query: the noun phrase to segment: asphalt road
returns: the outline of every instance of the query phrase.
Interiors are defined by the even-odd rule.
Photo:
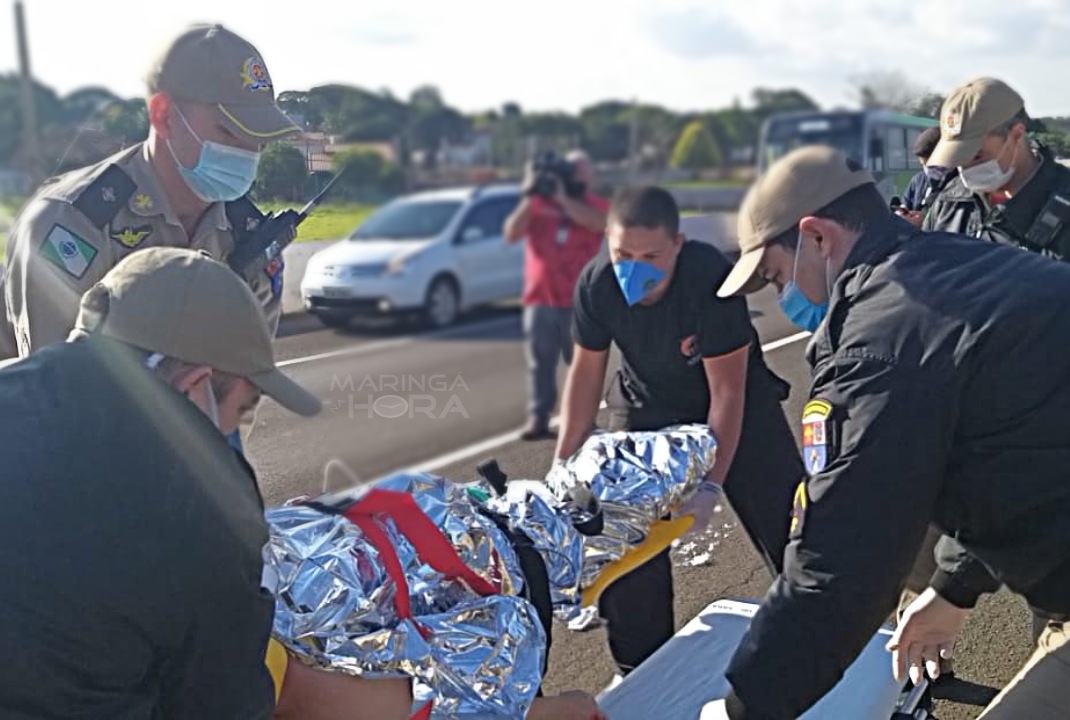
[[[479,312],[454,329],[414,337],[409,328],[384,325],[339,331],[322,329],[313,318],[297,314],[284,319],[276,349],[286,371],[329,403],[323,416],[310,420],[295,418],[266,401],[247,444],[269,504],[321,490],[323,464],[333,456],[342,459],[365,480],[401,469],[431,470],[456,479],[472,479],[478,462],[492,455],[513,478],[542,478],[551,463],[552,442],[521,443],[517,430],[525,421],[526,379],[518,308],[502,307]],[[676,598],[678,628],[715,598],[760,598],[771,581],[728,507],[699,550],[712,550],[710,562],[694,566],[677,557]],[[957,669],[961,677],[995,686],[1005,684],[1029,654],[1029,620],[1021,602],[1003,592],[985,599],[971,618],[957,652]],[[778,311],[772,291],[765,291],[751,301],[751,311],[772,369],[793,384],[785,410],[796,427],[808,386],[808,372],[803,356],[805,341]],[[557,628],[546,689],[553,692],[574,687],[598,693],[614,675],[601,629],[579,633]],[[941,720],[977,717],[978,708],[941,703],[936,710]]]

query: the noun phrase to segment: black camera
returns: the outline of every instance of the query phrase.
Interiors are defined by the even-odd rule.
[[[576,180],[576,164],[557,157],[554,152],[549,151],[533,160],[533,171],[535,180],[527,194],[550,200],[554,196],[555,186],[555,180],[561,183],[567,196],[577,199],[583,197],[585,190],[584,184]]]

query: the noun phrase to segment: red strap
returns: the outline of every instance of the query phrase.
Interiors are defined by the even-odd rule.
[[[397,527],[413,546],[418,556],[436,570],[451,579],[462,578],[475,591],[484,596],[500,593],[500,589],[477,574],[463,562],[447,539],[421,509],[410,494],[375,488],[369,491],[357,502],[344,512],[344,516],[358,527],[382,558],[387,574],[395,583],[395,608],[400,619],[411,620],[411,609],[407,582],[397,554],[386,533],[375,521],[375,515],[384,515],[392,519]],[[411,716],[409,720],[430,720],[434,702],[428,702]],[[422,634],[427,631],[418,625],[418,629]]]
[[[420,508],[411,494],[376,488],[368,491],[366,495],[345,511],[344,516],[359,526],[379,552],[385,556],[392,556],[402,580],[398,585],[399,591],[406,587],[401,569],[384,533],[378,528],[370,534],[366,529],[375,523],[363,521],[378,513],[388,516],[413,546],[420,558],[434,569],[451,579],[462,579],[476,592],[483,596],[500,594],[501,588],[477,574],[464,563],[448,540]],[[399,592],[397,596],[405,595],[406,609],[408,604],[407,592]],[[398,579],[391,572],[391,577],[397,583]]]
[[[410,717],[410,720],[430,720],[433,706],[433,702],[428,702]]]
[[[379,554],[385,566],[385,570],[395,585],[395,594],[394,603],[399,619],[406,620],[411,619],[411,609],[408,588],[403,569],[393,547],[382,528],[378,526],[370,515],[364,515],[347,511],[346,516],[349,520],[359,527],[362,532]]]

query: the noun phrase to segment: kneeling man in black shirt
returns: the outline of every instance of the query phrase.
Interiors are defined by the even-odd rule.
[[[620,349],[621,363],[607,396],[611,430],[657,430],[679,423],[708,423],[718,442],[717,462],[702,488],[681,512],[695,514],[694,533],[707,527],[722,486],[735,512],[774,576],[781,570],[794,488],[806,472],[781,406],[789,386],[767,368],[743,298],[718,299],[717,290],[730,272],[731,264],[713,245],[687,240],[679,232],[679,212],[673,197],[664,189],[649,187],[623,190],[613,201],[608,220],[606,249],[585,268],[575,289],[573,333],[575,348],[563,399],[562,424],[556,451],[558,461],[576,453],[593,428],[601,402],[611,342]],[[667,550],[609,587],[599,601],[599,612],[608,624],[610,650],[621,672],[629,673],[674,634],[671,560]]]

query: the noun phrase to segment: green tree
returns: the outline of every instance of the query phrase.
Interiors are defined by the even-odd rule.
[[[404,188],[405,178],[404,174],[398,166],[388,161],[378,152],[357,148],[336,153],[332,159],[333,170],[337,173],[345,169],[346,174],[339,182],[339,191],[352,199],[380,201],[386,196],[395,194]]]
[[[445,142],[455,143],[463,141],[470,131],[469,120],[462,114],[446,104],[437,88],[430,86],[422,86],[413,91],[409,100],[405,133],[412,149],[420,149],[423,153],[424,165],[425,169],[434,169],[437,164],[437,154]]]
[[[580,115],[580,120],[584,128],[585,146],[594,160],[599,161],[617,162],[627,158],[630,144],[632,103],[618,101],[605,101],[582,109]]]
[[[115,102],[106,106],[101,113],[102,128],[105,133],[113,137],[121,139],[128,145],[144,140],[148,137],[149,123],[147,108],[143,100],[128,100]]]
[[[786,112],[818,110],[819,106],[806,94],[796,89],[776,89],[758,88],[752,92],[752,98],[755,106],[753,113],[761,121],[773,114]]]
[[[14,73],[0,75],[0,166],[11,164],[16,154],[16,150],[23,142],[22,104],[20,90],[20,77]],[[64,115],[63,106],[54,91],[50,88],[35,82],[33,88],[37,121],[40,129],[62,123]]]
[[[926,91],[922,93],[908,110],[912,114],[924,117],[934,118],[938,118],[941,109],[944,102],[944,96],[939,93]]]
[[[671,163],[674,168],[695,171],[712,168],[718,166],[722,163],[722,154],[714,138],[707,128],[705,123],[700,120],[695,120],[688,124],[684,129],[676,143],[672,156]]]
[[[1044,132],[1036,134],[1036,139],[1051,150],[1057,157],[1065,157],[1070,156],[1070,135],[1060,131],[1053,132]]]
[[[744,109],[737,102],[733,107],[706,114],[702,117],[715,140],[726,156],[732,151],[752,147],[757,144],[760,127],[760,120],[755,114]]]
[[[309,92],[297,91],[285,91],[278,94],[277,101],[280,108],[294,120],[304,127],[316,130],[320,129],[323,119],[316,108],[312,106]]]
[[[264,149],[260,160],[254,195],[259,200],[275,199],[291,201],[299,200],[303,195],[308,177],[305,157],[300,150],[283,143],[272,143]]]
[[[120,104],[124,101],[105,88],[101,87],[88,87],[76,90],[62,99],[62,103],[64,110],[64,123],[75,126],[95,120],[104,110],[114,104]]]

